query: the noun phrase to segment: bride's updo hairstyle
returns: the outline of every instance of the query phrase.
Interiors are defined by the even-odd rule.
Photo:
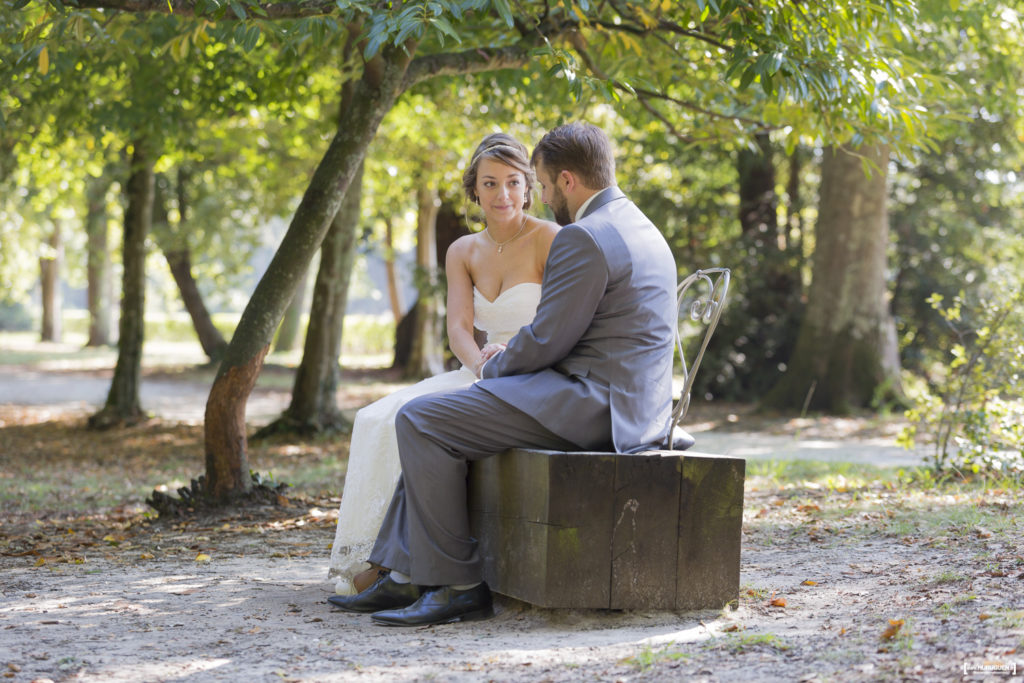
[[[526,187],[524,209],[528,209],[532,204],[535,176],[530,163],[528,151],[525,146],[513,137],[504,133],[495,133],[485,137],[477,147],[463,176],[463,187],[467,198],[474,203],[479,203],[479,198],[475,189],[477,181],[479,164],[484,159],[491,159],[516,169],[524,175]]]

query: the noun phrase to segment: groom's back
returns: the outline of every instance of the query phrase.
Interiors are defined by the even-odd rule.
[[[572,375],[581,363],[586,365],[587,375],[609,387],[614,442],[619,446],[628,442],[632,447],[659,442],[667,425],[672,401],[671,388],[674,329],[676,322],[676,267],[670,250],[662,234],[631,201],[623,197],[606,204],[576,224],[590,234],[604,257],[608,270],[608,283],[590,326],[558,369]]]

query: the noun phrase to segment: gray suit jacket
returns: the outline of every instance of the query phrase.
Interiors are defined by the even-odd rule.
[[[542,294],[534,321],[510,340],[506,349],[485,364],[479,387],[533,417],[549,430],[575,443],[588,443],[580,438],[589,432],[608,433],[608,422],[615,452],[626,453],[658,447],[667,433],[672,397],[673,336],[676,323],[676,267],[668,245],[658,230],[616,186],[601,191],[592,201],[582,219],[561,229],[552,243],[542,284]]]

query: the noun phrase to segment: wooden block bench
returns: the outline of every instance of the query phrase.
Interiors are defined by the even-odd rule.
[[[657,451],[630,455],[590,452],[562,452],[515,449],[470,465],[469,505],[472,530],[480,545],[485,580],[495,592],[541,606],[553,607],[675,610],[718,609],[738,599],[741,526],[745,469],[744,459],[678,451]]]

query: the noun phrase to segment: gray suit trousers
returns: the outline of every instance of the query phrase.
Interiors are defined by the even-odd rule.
[[[402,472],[369,560],[409,575],[414,583],[422,585],[445,585],[474,583],[481,580],[481,565],[476,541],[470,534],[467,501],[467,480],[468,462],[493,456],[511,447],[522,447],[555,450],[608,449],[611,439],[610,423],[589,425],[587,433],[574,442],[553,433],[529,416],[475,385],[468,388],[432,394],[413,399],[400,410],[396,418],[396,428]]]

